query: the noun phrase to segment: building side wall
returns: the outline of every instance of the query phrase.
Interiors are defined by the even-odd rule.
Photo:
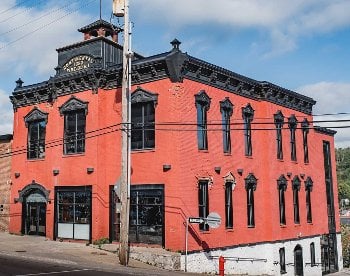
[[[11,156],[9,156],[0,158],[0,231],[8,231],[9,227],[10,200],[11,178]],[[10,153],[11,149],[12,141],[0,141],[0,154],[2,155],[8,153]]]
[[[322,275],[321,257],[320,236],[301,239],[270,243],[265,243],[253,245],[230,248],[223,250],[214,250],[207,253],[203,252],[194,253],[187,256],[187,271],[197,273],[210,273],[214,274],[219,272],[219,264],[218,257],[222,255],[225,259],[225,274],[244,275],[281,275],[280,268],[279,249],[284,247],[285,253],[286,273],[284,275],[294,275],[294,250],[297,245],[301,246],[303,255],[303,267],[304,275]],[[310,245],[313,241],[315,245],[315,260],[317,265],[311,267]],[[185,271],[185,255],[181,255],[181,269]]]

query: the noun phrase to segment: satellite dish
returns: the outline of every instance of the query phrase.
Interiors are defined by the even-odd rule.
[[[210,228],[214,228],[214,229],[219,227],[221,224],[221,218],[219,214],[215,212],[211,212],[211,214],[210,212],[206,219],[206,223],[208,224]]]

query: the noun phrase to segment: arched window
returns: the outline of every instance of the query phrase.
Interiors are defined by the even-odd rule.
[[[304,159],[304,163],[309,163],[308,145],[308,139],[309,127],[309,123],[307,119],[305,118],[301,124],[302,128],[303,137],[303,141]]]
[[[254,116],[254,111],[250,104],[248,103],[246,107],[242,108],[242,114],[244,126],[245,154],[247,156],[252,156],[252,137],[251,124],[253,120]]]
[[[281,111],[279,111],[275,114],[274,115],[274,120],[276,128],[276,133],[277,151],[277,159],[283,160],[283,149],[282,136],[282,132],[284,121],[284,117]]]
[[[61,116],[64,116],[64,154],[74,154],[81,153],[85,152],[85,138],[86,118],[88,107],[88,103],[78,99],[73,96],[59,108]]]
[[[302,247],[299,245],[297,245],[294,250],[294,266],[295,276],[303,276],[303,258]]]
[[[28,127],[27,148],[27,159],[39,159],[45,157],[45,143],[46,129],[48,114],[43,112],[37,108],[35,108],[25,116],[24,119],[27,129]]]
[[[296,138],[295,134],[297,126],[298,121],[297,120],[294,114],[288,118],[288,124],[290,131],[290,136],[291,154],[291,159],[292,161],[296,161],[297,160],[296,151]]]
[[[300,224],[299,204],[299,193],[301,182],[298,176],[295,176],[293,179],[292,183],[293,191],[293,200],[294,218],[294,223],[296,224]]]
[[[226,97],[225,100],[220,102],[220,110],[222,114],[222,118],[223,138],[223,149],[224,153],[231,153],[231,137],[230,132],[231,134],[230,127],[230,117],[232,116],[233,110],[233,105],[229,99],[230,98]]]
[[[207,150],[208,148],[207,127],[207,113],[210,107],[210,104],[211,100],[204,90],[203,90],[196,94],[195,97],[195,103],[197,111],[197,127],[198,149],[201,150]]]
[[[313,182],[311,178],[312,177],[307,177],[306,181],[305,182],[306,200],[306,205],[307,217],[307,221],[308,223],[312,223],[312,209],[311,202],[312,204],[311,198],[311,194],[313,186]]]
[[[255,219],[254,200],[254,191],[256,190],[257,184],[257,180],[255,176],[254,175],[250,173],[245,180],[245,188],[247,192],[247,221],[248,227],[255,227]]]
[[[281,226],[286,224],[285,205],[285,192],[287,188],[287,180],[284,175],[281,175],[277,181],[277,185],[279,198],[279,216]]]

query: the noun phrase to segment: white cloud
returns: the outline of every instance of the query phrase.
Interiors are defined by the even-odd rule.
[[[5,91],[0,90],[0,108],[1,112],[0,119],[0,135],[5,134],[12,134],[12,129],[13,113],[8,95],[4,92]]]
[[[350,25],[350,18],[347,13],[350,9],[350,1],[346,0],[296,0],[292,1],[288,0],[248,0],[218,0],[214,1],[192,0],[156,0],[150,1],[136,0],[131,4],[134,4],[133,12],[138,16],[144,20],[157,21],[162,24],[168,23],[169,27],[174,28],[185,27],[190,25],[213,24],[218,26],[217,31],[220,32],[220,25],[225,27],[229,26],[233,29],[257,29],[262,31],[265,35],[264,39],[270,40],[270,51],[265,55],[268,56],[279,54],[296,49],[298,38],[327,32]]]
[[[296,90],[303,94],[313,98],[318,102],[314,108],[314,114],[345,113],[349,112],[350,94],[350,83],[319,82],[321,83],[312,84],[301,87]],[[313,119],[318,120],[349,120],[349,122],[316,123],[319,125],[327,127],[338,126],[350,126],[350,115],[346,115],[324,116],[318,116]],[[339,128],[334,130],[338,131],[335,137],[336,145],[338,147],[350,147],[350,128]]]

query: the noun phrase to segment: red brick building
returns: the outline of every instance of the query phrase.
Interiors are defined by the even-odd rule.
[[[12,135],[6,134],[8,135],[0,135],[0,231],[8,231],[9,227],[10,194],[11,186],[11,157],[12,139]]]
[[[190,224],[187,263],[190,271],[212,272],[217,270],[215,258],[220,255],[235,258],[233,263],[227,262],[227,269],[233,273],[275,274],[284,273],[299,275],[327,273],[342,268],[336,178],[334,154],[334,131],[314,126],[312,112],[315,100],[270,83],[253,80],[186,54],[180,50],[180,42],[174,39],[171,51],[148,57],[135,54],[132,66],[131,160],[132,164],[131,188],[130,243],[157,244],[171,250],[185,252],[186,219],[190,217],[205,217],[213,211],[221,215],[222,223],[218,229],[209,228],[207,224]],[[14,233],[45,235],[50,238],[82,239],[91,241],[106,237],[118,242],[119,221],[118,180],[120,176],[122,47],[117,43],[118,29],[102,19],[78,30],[84,34],[84,41],[58,49],[58,63],[55,76],[44,82],[26,86],[19,80],[11,98],[14,108],[14,148],[26,149],[22,154],[14,155],[12,171],[13,180],[10,231]]]

